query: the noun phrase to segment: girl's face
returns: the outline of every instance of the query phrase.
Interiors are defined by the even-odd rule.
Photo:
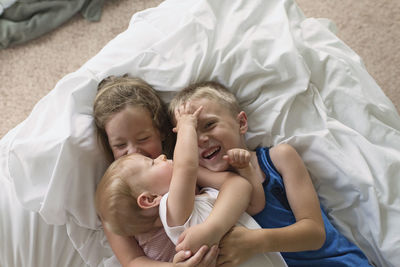
[[[162,139],[159,130],[154,125],[149,111],[142,107],[127,106],[122,110],[111,116],[110,120],[105,125],[105,129],[114,158],[117,159],[124,155],[135,153],[139,153],[153,159],[157,158],[162,152]]]

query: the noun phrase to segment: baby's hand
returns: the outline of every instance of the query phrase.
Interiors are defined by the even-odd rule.
[[[181,125],[190,124],[197,128],[197,120],[200,113],[203,107],[201,106],[194,111],[193,112],[193,108],[190,103],[191,102],[186,102],[186,103],[176,108],[174,112],[176,121],[176,125],[173,129],[174,132],[178,132]]]
[[[204,223],[192,226],[184,231],[179,237],[178,243],[176,247],[176,251],[184,250],[188,250],[192,252],[192,253],[196,253],[203,245],[207,245],[208,247],[212,247],[213,245],[218,244],[222,236],[214,231]]]
[[[246,168],[250,166],[250,161],[251,155],[249,151],[244,149],[239,148],[235,148],[227,151],[227,155],[224,155],[223,158],[228,161],[229,164],[233,167],[237,169],[241,169]]]
[[[175,254],[173,261],[173,266],[176,267],[215,267],[219,251],[218,246],[214,246],[209,249],[208,247],[204,245],[198,251],[198,252],[193,255],[190,251],[184,251],[182,250]]]

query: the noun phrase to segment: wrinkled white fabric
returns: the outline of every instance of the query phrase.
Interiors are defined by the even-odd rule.
[[[218,80],[236,94],[249,120],[248,144],[250,148],[285,143],[293,145],[301,155],[310,173],[323,205],[335,226],[362,249],[370,260],[379,266],[396,266],[400,260],[398,249],[400,245],[400,118],[395,108],[366,70],[359,56],[316,19],[305,17],[293,0],[248,1],[236,0],[166,0],[160,6],[134,14],[127,30],[112,40],[94,57],[79,69],[60,80],[54,89],[37,104],[29,117],[18,126],[7,150],[7,167],[19,200],[26,209],[39,212],[46,222],[59,225],[66,224],[72,242],[85,260],[95,266],[102,264],[111,254],[104,239],[94,208],[93,198],[96,185],[107,166],[105,158],[96,142],[92,112],[92,106],[98,83],[107,76],[128,74],[142,78],[159,91],[164,100],[168,101],[177,91],[193,81]]]
[[[39,213],[27,210],[20,204],[15,192],[12,182],[7,172],[6,164],[7,155],[7,147],[14,131],[14,129],[0,140],[0,266],[4,267],[13,266],[29,267],[30,266],[71,266],[82,267],[87,266],[80,255],[72,244],[66,230],[65,225],[49,225],[45,223]]]
[[[0,0],[0,16],[4,11],[4,10],[8,8],[13,5],[16,1],[17,0]]]

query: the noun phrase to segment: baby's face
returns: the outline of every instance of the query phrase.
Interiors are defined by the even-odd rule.
[[[224,171],[229,168],[229,164],[222,157],[226,154],[229,149],[236,148],[244,148],[243,136],[244,134],[240,127],[239,113],[237,117],[233,115],[231,111],[225,106],[216,101],[203,98],[204,99],[192,100],[191,103],[194,109],[200,106],[204,106],[199,116],[197,133],[198,135],[199,159],[199,165],[213,171]]]
[[[169,186],[172,178],[173,164],[172,160],[168,160],[165,155],[161,155],[154,159],[144,156],[140,154],[134,153],[128,157],[133,160],[131,166],[135,171],[135,175],[131,179],[140,179],[139,181],[135,181],[134,184],[140,184],[143,188],[156,194],[163,195],[169,191]]]
[[[162,152],[162,143],[159,130],[154,125],[150,113],[146,108],[129,106],[119,112],[113,115],[109,121],[105,124],[105,129],[114,158],[117,159],[124,155],[135,153],[139,153],[153,159],[158,157]]]

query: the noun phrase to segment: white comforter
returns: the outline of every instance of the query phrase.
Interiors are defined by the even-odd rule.
[[[92,114],[92,105],[98,83],[107,76],[128,74],[142,78],[155,87],[167,102],[177,91],[191,82],[203,80],[216,80],[226,85],[236,94],[249,119],[248,143],[251,149],[259,145],[268,146],[284,142],[292,144],[301,155],[310,173],[323,205],[337,228],[360,247],[377,266],[396,266],[400,261],[400,118],[394,107],[365,69],[361,59],[328,29],[331,24],[304,16],[293,0],[207,0],[167,0],[158,7],[138,13],[133,16],[128,29],[110,42],[94,57],[78,70],[63,78],[50,93],[37,104],[29,117],[19,125],[9,142],[2,146],[2,155],[6,155],[5,172],[14,185],[18,199],[25,208],[39,213],[48,224],[65,225],[71,242],[90,266],[116,265],[95,213],[93,197],[96,185],[106,167],[106,162],[96,142]]]

